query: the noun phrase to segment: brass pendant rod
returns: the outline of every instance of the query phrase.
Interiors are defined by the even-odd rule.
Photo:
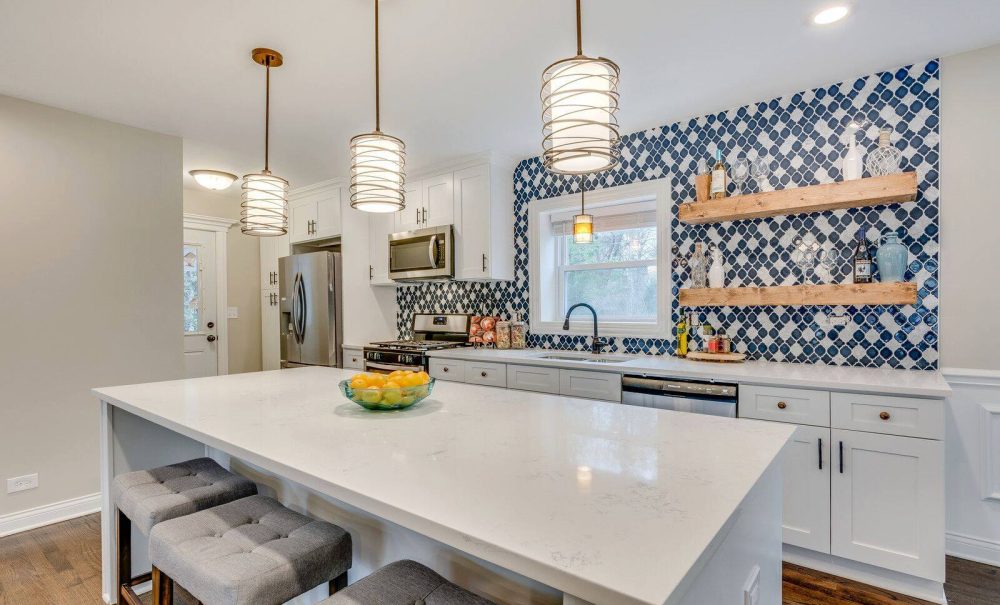
[[[266,77],[266,90],[265,113],[265,157],[264,172],[269,174],[269,91],[269,82],[271,58],[269,57],[265,59]]]
[[[379,2],[376,0],[374,1],[375,7],[375,100],[376,126],[375,131],[380,133],[380,76],[379,37]]]
[[[581,175],[580,179],[581,183],[581,214],[585,214],[585,191],[586,181],[585,179],[586,175]]]
[[[581,0],[576,0],[576,22],[577,44],[577,56],[583,56],[582,43],[582,31],[581,8]]]

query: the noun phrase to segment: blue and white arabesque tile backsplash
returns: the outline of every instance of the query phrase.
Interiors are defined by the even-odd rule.
[[[727,330],[738,350],[759,359],[855,366],[934,369],[938,366],[939,142],[939,63],[931,61],[623,136],[621,165],[593,180],[596,188],[667,178],[673,191],[673,243],[683,257],[690,254],[696,241],[721,245],[728,270],[727,285],[783,285],[815,281],[815,277],[803,277],[788,253],[796,237],[810,232],[821,245],[828,242],[843,255],[826,281],[841,282],[849,277],[852,243],[859,231],[897,231],[911,253],[906,279],[918,283],[919,301],[912,306],[706,308],[694,309],[700,319]],[[766,157],[771,165],[770,187],[789,188],[840,180],[846,123],[861,116],[868,122],[858,141],[866,150],[874,147],[879,126],[893,127],[893,143],[902,153],[903,170],[916,170],[920,187],[917,203],[835,211],[708,225],[681,225],[677,219],[677,203],[693,199],[697,163],[721,148],[728,164],[741,155]],[[491,283],[457,282],[423,284],[398,288],[398,326],[401,336],[408,335],[413,312],[464,312],[528,318],[528,203],[577,191],[577,181],[546,172],[537,156],[520,162],[514,172],[515,281]],[[611,338],[611,350],[628,353],[666,354],[674,350],[674,336],[660,338]],[[589,337],[529,333],[528,346],[585,350]],[[672,308],[676,318],[678,290],[690,281],[685,267],[675,267],[671,276]],[[820,318],[845,312],[849,318],[846,326],[830,327]]]

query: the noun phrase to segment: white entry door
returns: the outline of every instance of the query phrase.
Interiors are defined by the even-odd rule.
[[[187,378],[192,378],[217,375],[219,366],[218,348],[219,322],[226,319],[217,317],[217,302],[216,237],[214,232],[194,229],[184,229],[183,263],[184,303],[184,352],[185,374]]]

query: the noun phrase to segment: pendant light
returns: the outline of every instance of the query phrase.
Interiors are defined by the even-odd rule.
[[[253,61],[265,67],[266,72],[265,121],[265,159],[263,172],[247,174],[243,177],[242,197],[241,229],[244,234],[256,236],[279,236],[287,233],[288,203],[287,199],[289,185],[286,180],[273,175],[269,170],[269,91],[270,69],[283,64],[283,57],[279,52],[264,48],[253,49],[251,56]]]
[[[548,170],[561,174],[580,174],[604,172],[614,167],[619,161],[619,135],[616,115],[619,103],[618,84],[620,71],[618,65],[608,59],[583,55],[582,39],[581,0],[576,1],[577,55],[551,64],[543,73],[541,97],[543,108],[543,163]]]
[[[589,244],[593,242],[593,237],[594,233],[593,228],[593,215],[587,214],[585,210],[585,177],[581,176],[581,213],[574,216],[573,225],[573,231],[574,243],[581,244]]]
[[[381,132],[380,127],[380,82],[379,59],[379,1],[375,0],[375,128],[373,132],[355,136],[350,140],[351,162],[351,207],[365,212],[382,213],[396,212],[405,208],[405,196],[404,192],[405,178],[404,166],[405,162],[405,144],[399,139]]]

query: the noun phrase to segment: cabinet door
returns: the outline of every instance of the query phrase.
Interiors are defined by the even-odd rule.
[[[507,364],[507,388],[512,389],[558,394],[560,389],[560,370],[556,368]]]
[[[437,380],[441,380],[461,382],[465,381],[466,362],[460,360],[431,358],[429,361],[429,375]]]
[[[341,199],[345,192],[345,188],[338,187],[325,192],[323,196],[316,201],[316,215],[312,238],[325,238],[339,236],[342,230],[341,213]]]
[[[309,240],[317,237],[312,232],[313,221],[317,220],[317,205],[314,199],[307,199],[294,202],[290,204],[289,213],[289,228],[290,242],[293,243]]]
[[[457,279],[484,279],[490,277],[488,252],[490,248],[491,236],[490,205],[490,172],[488,164],[469,168],[455,173],[454,178],[456,225]]]
[[[259,242],[260,262],[261,266],[260,275],[261,289],[277,288],[278,284],[278,259],[289,254],[289,237],[287,234],[279,237],[264,237],[258,238]]]
[[[833,429],[831,434],[833,447],[831,541],[831,554],[936,581],[944,581],[945,556],[943,442],[931,440],[838,429]]]
[[[389,251],[388,236],[392,229],[393,219],[393,214],[370,214],[369,219],[369,241],[370,283],[374,285],[385,285],[394,283],[388,277],[389,261]]]
[[[423,205],[426,211],[426,215],[421,211],[421,228],[449,225],[453,223],[454,201],[453,174],[448,173],[421,181],[423,193]]]
[[[560,370],[560,394],[567,396],[617,402],[621,402],[621,374],[575,370]]]
[[[394,219],[393,224],[393,232],[412,231],[422,226],[421,220],[424,207],[423,189],[421,181],[414,181],[405,183],[404,190],[406,208],[393,214]]]
[[[275,370],[280,368],[280,343],[279,338],[280,324],[280,317],[278,299],[278,290],[274,288],[262,292],[261,305],[262,362],[262,370]]]
[[[784,487],[783,538],[784,543],[826,553],[830,553],[830,470],[831,466],[830,429],[822,427],[799,426],[783,452],[783,483]]]

